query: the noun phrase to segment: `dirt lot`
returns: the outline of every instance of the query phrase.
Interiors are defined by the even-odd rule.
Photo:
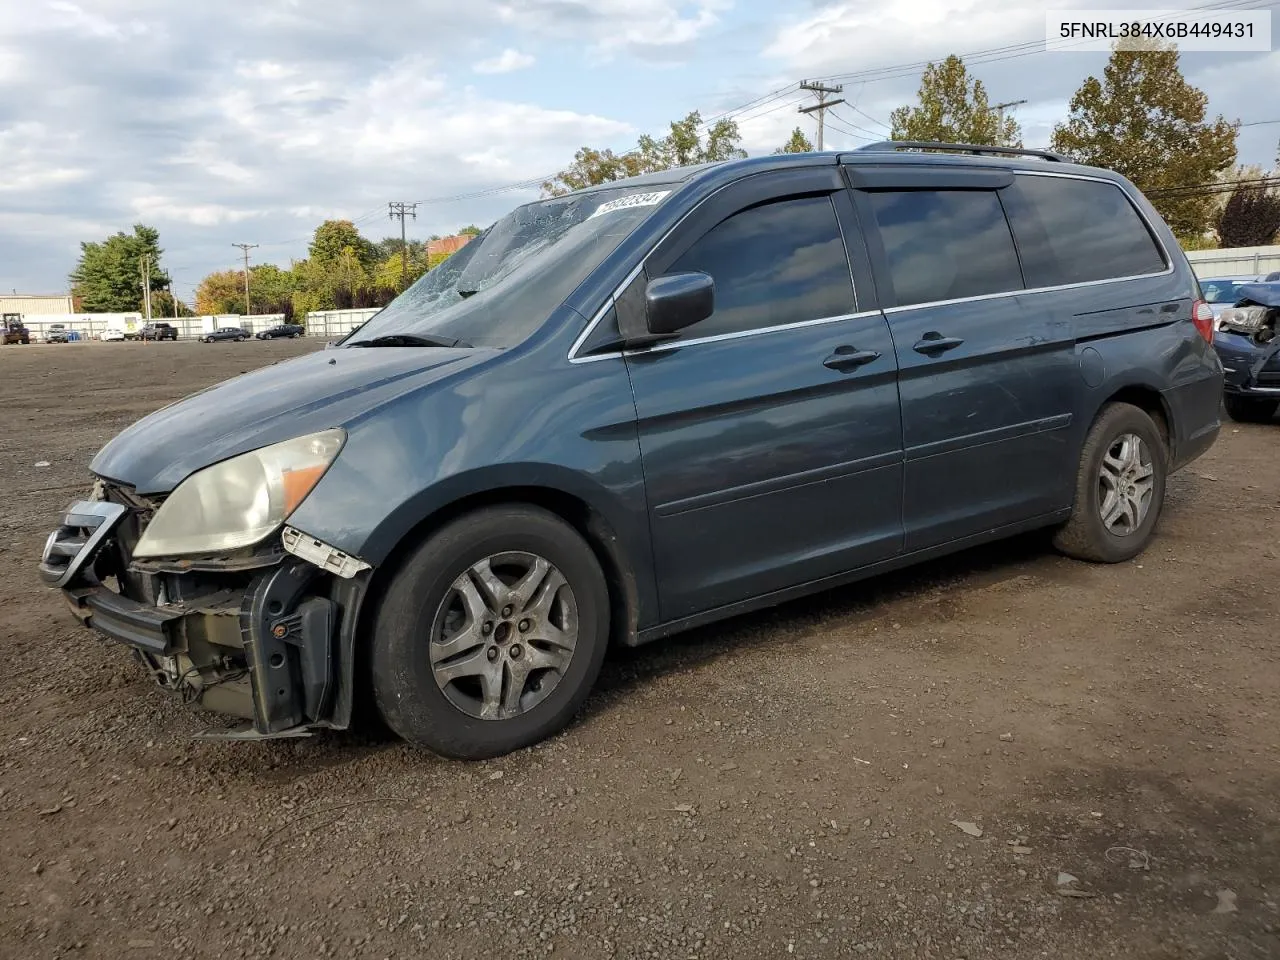
[[[613,656],[582,718],[553,742],[491,763],[448,763],[392,743],[347,735],[253,746],[192,741],[208,721],[154,689],[126,652],[83,631],[35,575],[34,562],[59,509],[85,486],[87,461],[109,437],[145,412],[218,379],[316,347],[316,343],[89,344],[0,348],[0,480],[0,632],[7,654],[0,681],[0,957],[618,957],[1259,958],[1280,956],[1280,456],[1280,427],[1227,427],[1212,454],[1172,480],[1161,533],[1144,558],[1113,568],[1093,567],[1058,558],[1034,536]]]

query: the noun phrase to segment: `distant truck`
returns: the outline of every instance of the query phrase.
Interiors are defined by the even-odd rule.
[[[178,340],[178,330],[167,322],[156,322],[144,325],[135,336],[143,341],[152,340]]]
[[[3,325],[3,341],[4,345],[17,344],[30,344],[30,332],[22,321],[21,314],[15,313],[5,313],[0,317],[0,321]]]

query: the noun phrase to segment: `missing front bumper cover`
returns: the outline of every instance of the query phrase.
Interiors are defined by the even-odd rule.
[[[371,569],[369,564],[294,528],[285,525],[282,532],[282,541],[285,549],[296,556],[313,564],[324,571],[349,580],[361,571]]]

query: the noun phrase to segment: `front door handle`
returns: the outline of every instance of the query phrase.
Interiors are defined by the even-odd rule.
[[[824,366],[842,372],[847,372],[879,359],[881,353],[870,350],[859,350],[849,345],[842,345],[835,348],[832,354],[823,361]]]
[[[962,345],[965,340],[958,338],[946,337],[935,331],[931,331],[924,334],[922,338],[913,345],[913,349],[919,353],[927,355],[935,355]]]

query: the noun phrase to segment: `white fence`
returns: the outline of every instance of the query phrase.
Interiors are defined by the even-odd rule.
[[[1280,246],[1261,246],[1211,250],[1189,251],[1187,256],[1197,277],[1203,279],[1215,277],[1246,276],[1261,276],[1280,270]]]
[[[98,340],[105,330],[120,330],[130,336],[140,332],[145,323],[141,313],[83,313],[73,314],[23,315],[22,322],[29,330],[33,340],[46,341],[52,326],[60,325],[77,340]],[[253,334],[284,323],[284,314],[242,316],[232,314],[173,318],[154,316],[153,321],[166,323],[177,329],[179,339],[198,339],[206,333],[222,327],[240,327]],[[307,335],[332,336],[330,329],[344,333],[355,326],[355,321],[342,329],[342,319],[326,314],[317,314],[325,319],[313,330],[309,316],[307,324]],[[361,321],[376,311],[342,311],[338,313],[360,313]]]

